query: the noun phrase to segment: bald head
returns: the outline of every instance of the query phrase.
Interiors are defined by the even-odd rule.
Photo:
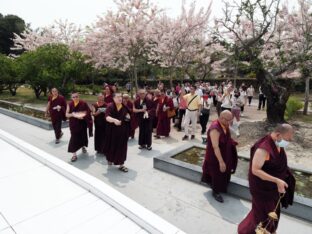
[[[271,135],[273,139],[274,140],[279,141],[283,139],[287,141],[291,141],[293,137],[294,133],[294,130],[292,126],[288,124],[284,123],[285,124],[278,124],[275,128],[272,134]]]
[[[219,122],[223,125],[227,127],[228,127],[232,120],[233,120],[233,116],[231,112],[229,110],[225,110],[220,113]]]
[[[279,124],[275,127],[274,132],[282,134],[291,133],[295,132],[294,131],[293,127],[290,124],[284,123],[283,124]]]

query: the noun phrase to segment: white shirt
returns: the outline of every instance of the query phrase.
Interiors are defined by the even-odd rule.
[[[202,108],[206,109],[210,109],[210,107],[213,101],[212,98],[208,98],[205,102],[203,98],[201,98],[201,100]]]
[[[204,96],[203,95],[202,89],[198,88],[195,92],[197,96],[198,95],[200,97]]]

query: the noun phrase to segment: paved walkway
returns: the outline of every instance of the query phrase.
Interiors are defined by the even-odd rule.
[[[118,210],[99,198],[73,182],[34,159],[25,153],[6,142],[0,139],[0,145],[2,157],[0,159],[0,185],[1,189],[0,198],[0,233],[12,234],[16,233],[21,234],[37,234],[35,233],[56,234],[66,233],[70,234],[101,233],[105,226],[105,233],[124,233],[141,234],[148,233],[137,224],[124,215]]]
[[[225,204],[218,204],[211,196],[211,190],[206,187],[177,177],[157,170],[153,168],[153,157],[170,150],[184,143],[180,140],[183,134],[173,131],[170,138],[165,140],[154,140],[152,151],[140,151],[137,146],[137,134],[135,140],[129,141],[128,159],[126,164],[130,169],[128,173],[122,173],[114,167],[108,167],[105,158],[101,155],[95,155],[93,148],[93,138],[92,138],[86,155],[78,154],[79,160],[72,165],[98,178],[137,202],[165,219],[185,232],[197,234],[200,233],[236,233],[237,225],[244,217],[250,209],[250,203],[235,197],[225,196]],[[0,114],[0,128],[69,163],[71,155],[67,153],[67,146],[69,138],[69,129],[64,129],[64,135],[60,144],[54,145],[54,135],[52,131],[47,131],[24,123]],[[287,234],[298,233],[312,233],[312,224],[283,214],[279,228],[279,233]],[[199,138],[193,141],[200,142]]]

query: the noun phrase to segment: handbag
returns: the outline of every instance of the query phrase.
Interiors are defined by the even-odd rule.
[[[175,109],[170,110],[169,108],[167,111],[167,117],[170,118],[174,118],[172,117],[176,116],[176,112]]]
[[[201,114],[205,115],[209,115],[210,113],[210,109],[208,109],[204,108],[204,104],[205,104],[203,99],[203,107],[201,111]]]

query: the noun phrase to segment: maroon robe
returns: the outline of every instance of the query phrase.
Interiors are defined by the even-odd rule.
[[[130,131],[129,136],[132,138],[134,138],[136,127],[137,129],[138,125],[137,119],[135,113],[133,113],[133,104],[129,99],[125,106],[127,107],[130,113],[131,120],[130,121]]]
[[[168,118],[167,111],[164,112],[163,109],[164,105],[165,105],[171,109],[173,109],[174,108],[172,99],[166,96],[165,97],[164,99],[160,98],[159,97],[158,102],[156,114],[158,119],[156,131],[156,135],[159,136],[169,136],[170,130],[170,118]]]
[[[105,105],[110,105],[108,104],[113,103],[113,96],[111,95],[106,96],[104,98],[104,102],[107,104]]]
[[[76,107],[74,106],[74,102],[72,101],[68,104],[69,106],[69,113],[76,112],[87,112],[86,116],[82,119],[78,119],[73,117],[69,118],[69,126],[71,135],[68,147],[68,152],[74,153],[81,148],[85,146],[87,147],[88,145],[88,137],[87,130],[89,127],[89,135],[92,136],[92,121],[91,112],[89,107],[86,102],[80,100]]]
[[[141,101],[138,97],[134,103],[135,108],[138,109],[143,109],[143,106],[145,103],[147,112],[148,112],[149,118],[143,118],[144,114],[145,113],[136,113],[136,116],[138,120],[139,128],[139,139],[138,144],[141,146],[148,146],[148,147],[152,145],[152,137],[153,125],[153,121],[155,114],[155,109],[153,101],[150,100],[146,98],[143,99],[142,105],[141,106]]]
[[[265,226],[268,217],[268,213],[273,211],[277,204],[279,197],[278,189],[276,184],[272,182],[263,180],[252,173],[252,161],[256,150],[260,148],[263,149],[269,153],[269,159],[265,161],[262,170],[271,175],[284,181],[289,185],[284,196],[281,201],[282,206],[286,208],[293,203],[295,184],[295,179],[289,169],[287,163],[287,157],[283,148],[280,148],[280,153],[278,150],[275,143],[269,134],[255,143],[251,150],[250,157],[249,180],[250,191],[252,196],[252,209],[243,221],[238,225],[238,234],[254,234],[257,226],[261,221]],[[279,220],[278,220],[272,224],[266,229],[272,233],[276,231]],[[279,218],[280,216],[280,205],[276,212]]]
[[[49,96],[48,101],[50,103],[49,110],[50,115],[53,128],[55,133],[55,137],[56,139],[60,139],[62,133],[61,129],[62,125],[62,121],[65,121],[66,119],[65,115],[66,111],[66,101],[64,97],[60,95],[59,95],[53,100],[53,95]],[[61,110],[59,112],[56,108],[55,110],[54,108],[59,105],[61,108]]]
[[[105,135],[104,154],[106,155],[107,161],[114,163],[116,165],[122,165],[126,161],[127,153],[128,142],[130,126],[130,122],[125,121],[125,118],[128,112],[130,115],[128,108],[123,105],[121,109],[118,111],[115,103],[111,103],[107,108],[105,114],[106,119],[109,116],[119,120],[123,123],[119,126],[117,126],[113,123],[106,122]]]
[[[227,128],[225,133],[219,121],[217,120],[212,122],[208,130],[207,135],[207,143],[205,159],[203,165],[203,170],[202,181],[211,184],[213,191],[218,192],[226,192],[229,181],[230,183],[231,174],[235,173],[238,158],[237,153],[236,147],[237,143],[231,137],[230,130]],[[220,170],[219,162],[215,154],[210,136],[210,132],[215,129],[220,133],[219,142],[219,146],[222,157],[226,165],[226,170],[223,174]]]
[[[154,97],[154,99],[152,101],[154,106],[155,112],[155,114],[153,120],[153,129],[156,128],[157,128],[158,120],[158,118],[156,114],[156,110],[158,105],[159,99],[158,97]]]
[[[94,124],[95,128],[94,141],[94,145],[95,151],[97,151],[99,153],[103,153],[103,150],[105,138],[105,127],[106,125],[105,114],[106,113],[102,112],[96,116],[94,116]],[[95,112],[100,108],[105,108],[108,106],[104,103],[103,105],[99,106],[99,105],[97,102],[93,104],[94,109],[95,107]]]

